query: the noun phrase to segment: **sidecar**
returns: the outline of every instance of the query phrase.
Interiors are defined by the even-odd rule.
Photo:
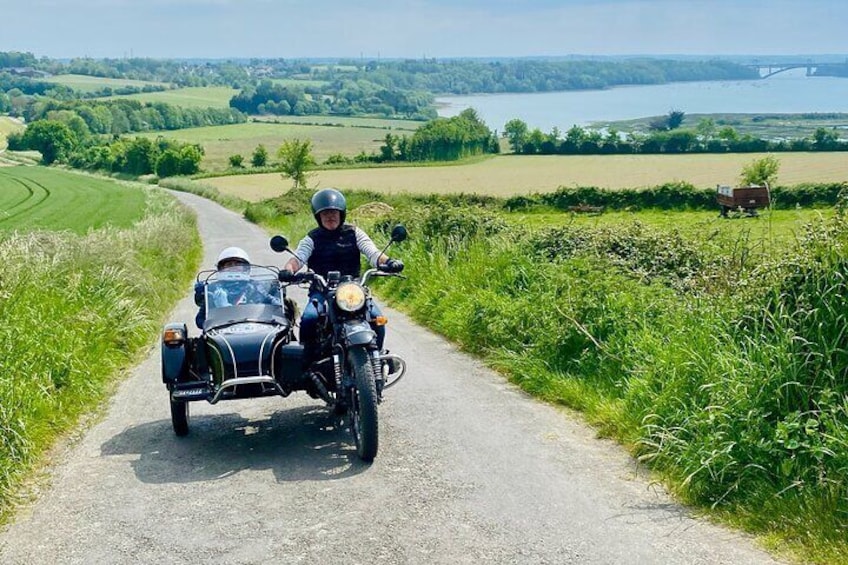
[[[214,404],[222,400],[271,396],[287,396],[294,390],[310,390],[312,384],[302,369],[303,348],[294,341],[293,322],[296,314],[286,298],[285,288],[279,284],[277,268],[252,266],[248,272],[235,273],[207,271],[198,275],[198,290],[203,292],[195,299],[203,305],[205,316],[197,317],[202,326],[199,336],[189,337],[186,323],[169,323],[164,327],[161,346],[162,366],[162,380],[168,389],[173,428],[178,437],[189,432],[189,402],[202,400]]]

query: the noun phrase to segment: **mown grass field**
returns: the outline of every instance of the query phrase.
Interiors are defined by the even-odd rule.
[[[386,193],[444,194],[467,193],[507,196],[554,191],[560,187],[589,186],[613,189],[655,186],[672,181],[685,181],[702,188],[736,183],[743,166],[766,154],[700,155],[526,156],[503,155],[471,163],[446,166],[328,170],[315,171],[309,186],[333,186],[344,190],[365,189]],[[835,182],[848,180],[848,153],[787,153],[776,155],[780,162],[779,184],[790,185],[805,182]],[[202,182],[216,187],[222,192],[256,202],[279,194],[291,185],[277,173],[208,178]]]
[[[319,125],[323,125],[380,129],[411,133],[426,122],[406,120],[397,120],[381,118],[358,117],[329,115],[287,116],[251,116],[252,121],[286,124]]]
[[[142,93],[127,95],[117,95],[109,98],[136,100],[143,103],[163,103],[183,107],[206,108],[210,107],[219,108],[228,108],[230,99],[240,91],[226,87],[189,87],[185,88],[156,92]]]
[[[369,153],[378,151],[387,133],[397,133],[391,124],[407,128],[417,123],[385,120],[385,129],[381,129],[378,121],[367,122],[366,127],[358,127],[352,118],[349,125],[339,126],[261,122],[187,129],[163,132],[154,132],[142,134],[152,139],[160,136],[185,142],[200,144],[206,152],[201,164],[201,169],[209,171],[226,170],[229,166],[229,156],[240,153],[248,166],[253,152],[260,143],[268,149],[270,162],[276,161],[276,151],[284,141],[292,139],[311,140],[313,145],[313,154],[317,161],[321,162],[331,155],[339,153],[351,157],[363,151]],[[342,118],[333,118],[333,123],[341,123]],[[320,118],[314,117],[310,122],[315,122]]]
[[[0,230],[30,231],[35,229],[68,230],[80,234],[106,226],[127,227],[142,217],[145,210],[145,193],[137,188],[126,187],[110,180],[48,168],[19,166],[0,168]]]
[[[93,92],[106,87],[116,88],[126,86],[143,87],[147,85],[166,86],[164,83],[134,80],[130,79],[114,79],[110,78],[81,75],[66,74],[45,78],[44,81],[64,85],[83,92]]]

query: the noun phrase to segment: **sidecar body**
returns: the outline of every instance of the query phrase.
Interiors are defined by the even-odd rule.
[[[247,273],[222,273],[214,271],[198,275],[198,282],[202,287],[202,300],[205,316],[199,316],[202,326],[199,336],[189,337],[186,323],[169,323],[164,327],[161,346],[162,364],[162,380],[169,392],[174,430],[179,435],[188,434],[188,402],[202,400],[214,404],[222,400],[271,396],[288,396],[293,390],[309,390],[312,385],[302,368],[303,348],[294,339],[293,325],[295,313],[287,305],[284,286],[279,285],[276,268],[252,266]]]

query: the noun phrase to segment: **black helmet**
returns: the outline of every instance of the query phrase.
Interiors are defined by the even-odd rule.
[[[326,210],[339,210],[341,223],[344,223],[346,215],[346,202],[345,198],[341,192],[334,188],[325,188],[315,193],[311,200],[311,205],[314,216],[320,228],[321,224],[319,214],[320,212]]]

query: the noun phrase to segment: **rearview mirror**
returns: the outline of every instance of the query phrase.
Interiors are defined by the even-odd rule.
[[[396,242],[401,242],[408,238],[408,233],[406,229],[403,225],[397,224],[393,229],[391,233],[391,241]]]
[[[286,251],[288,248],[288,240],[284,236],[280,235],[276,235],[271,238],[270,243],[271,248],[276,252],[280,253]]]

